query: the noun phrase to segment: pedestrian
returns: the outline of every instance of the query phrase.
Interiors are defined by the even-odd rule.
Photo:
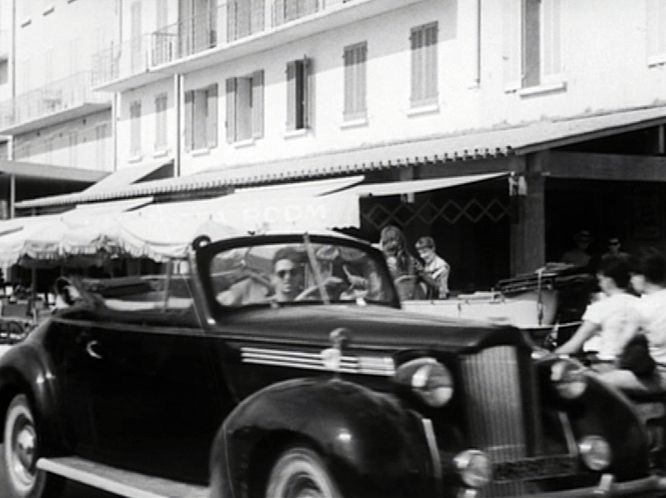
[[[607,251],[601,257],[614,256],[622,258],[629,260],[630,255],[626,252],[622,251],[621,247],[621,243],[619,238],[615,236],[608,237]]]
[[[589,267],[592,261],[592,254],[590,250],[590,247],[594,239],[588,230],[582,229],[574,234],[573,239],[575,246],[562,254],[560,261],[564,263],[570,264],[576,267]]]
[[[655,364],[655,371],[653,375],[647,377],[639,378],[638,373],[627,368],[622,368],[600,374],[601,379],[621,389],[649,391],[654,390],[666,390],[666,259],[660,251],[654,248],[646,248],[639,257],[631,278],[632,285],[636,291],[642,294],[636,305],[639,332],[644,335],[647,340],[647,351],[650,355],[644,360],[653,360]]]
[[[422,236],[416,242],[415,247],[420,257],[425,263],[422,270],[421,276],[425,290],[426,298],[433,299],[446,299],[449,294],[449,288],[448,284],[450,272],[450,265],[440,256],[436,253],[436,246],[433,238],[429,236]]]
[[[419,264],[418,260],[409,252],[405,236],[401,230],[395,225],[388,225],[382,229],[380,236],[380,247],[385,257],[388,268],[396,286],[401,300],[423,298],[423,292],[421,288],[418,284],[419,280],[418,270]]]
[[[597,278],[599,286],[604,296],[600,299],[588,305],[582,317],[582,324],[567,342],[554,351],[558,354],[573,354],[580,353],[585,349],[585,345],[594,340],[596,344],[596,355],[593,359],[592,369],[599,371],[606,371],[616,368],[616,362],[626,344],[637,332],[638,320],[636,307],[639,299],[629,292],[630,282],[630,268],[627,260],[616,256],[610,256],[603,259],[597,272]]]

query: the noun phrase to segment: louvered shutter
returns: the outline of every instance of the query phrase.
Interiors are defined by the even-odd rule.
[[[304,66],[305,82],[304,113],[304,128],[312,128],[314,121],[314,103],[315,105],[314,94],[315,88],[314,65],[313,60],[307,58],[303,60]]]
[[[207,109],[206,122],[206,143],[207,147],[216,147],[218,144],[218,84],[213,84],[208,87],[206,91],[207,102],[206,111]]]
[[[253,72],[252,79],[252,138],[262,138],[264,134],[264,70]]]
[[[502,36],[503,78],[505,90],[514,90],[520,88],[522,83],[522,65],[521,61],[522,39],[522,5],[521,0],[504,0],[502,31]]]
[[[438,63],[437,58],[438,50],[438,25],[435,23],[424,28],[424,66],[423,70],[424,76],[424,93],[423,98],[431,101],[436,100],[438,93]]]
[[[285,20],[285,0],[274,0],[273,7],[273,26],[278,26],[284,24]]]
[[[250,28],[252,33],[255,33],[263,31],[265,27],[265,0],[251,0],[251,17]]]
[[[232,143],[235,141],[236,133],[236,93],[237,83],[236,78],[230,78],[226,80],[226,139],[227,143]]]
[[[191,151],[193,146],[193,136],[194,132],[193,127],[193,111],[194,95],[194,91],[186,91],[184,96],[185,100],[184,133],[185,149],[187,151]]]
[[[422,100],[424,96],[424,58],[424,31],[420,29],[413,29],[411,32],[410,42],[411,46],[411,60],[412,64],[411,71],[411,100],[413,104]]]
[[[227,41],[231,42],[232,41],[236,40],[237,36],[236,22],[237,14],[237,0],[229,0],[227,4]]]
[[[545,79],[559,75],[563,72],[562,53],[562,0],[542,0],[542,33],[541,37],[542,47],[542,74]]]
[[[296,62],[289,62],[286,69],[287,89],[287,117],[286,126],[287,130],[294,130],[296,127]]]
[[[354,112],[358,115],[365,114],[367,109],[366,101],[367,97],[367,45],[363,44],[356,48],[355,81],[355,108]]]

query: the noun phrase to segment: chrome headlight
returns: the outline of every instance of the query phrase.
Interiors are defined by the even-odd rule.
[[[609,466],[612,460],[612,451],[608,442],[603,437],[595,435],[584,436],[579,442],[578,447],[581,458],[587,467],[594,471],[599,471],[603,470]]]
[[[442,364],[432,358],[426,357],[412,360],[401,365],[396,372],[395,379],[398,384],[409,389],[415,395],[427,405],[433,407],[441,407],[447,404],[452,397],[454,392],[453,379],[449,370]]]
[[[461,479],[466,486],[474,488],[479,488],[488,484],[492,478],[492,464],[489,457],[481,451],[477,450],[466,450],[458,454],[454,459],[454,465],[459,474]]]
[[[585,391],[587,387],[587,379],[584,373],[584,367],[578,363],[568,359],[561,359],[551,364],[551,373],[550,378],[559,394],[564,398],[569,399],[575,399],[581,396]]]

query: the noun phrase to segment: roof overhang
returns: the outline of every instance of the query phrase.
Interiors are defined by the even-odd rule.
[[[61,180],[85,182],[97,182],[101,180],[110,173],[104,171],[89,169],[58,166],[47,164],[8,160],[0,160],[0,174],[14,175],[18,177]]]
[[[461,130],[454,134],[440,135],[398,142],[382,143],[339,151],[331,151],[299,157],[221,167],[193,175],[138,183],[92,195],[84,192],[25,201],[16,206],[21,208],[65,205],[74,203],[157,195],[209,193],[220,190],[358,174],[406,167],[420,164],[435,165],[474,160],[503,158],[513,155],[521,155],[612,135],[646,128],[666,123],[666,105],[628,109],[605,113],[582,115],[565,119],[545,120],[509,127],[499,127],[481,130]]]
[[[88,102],[53,113],[46,114],[17,124],[0,129],[0,133],[4,135],[18,135],[60,123],[66,120],[71,120],[97,112],[111,108],[110,99],[108,102],[100,103]]]

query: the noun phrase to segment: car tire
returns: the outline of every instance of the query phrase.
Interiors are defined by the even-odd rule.
[[[63,480],[58,477],[37,469],[36,464],[38,457],[38,447],[37,430],[33,413],[27,398],[24,394],[19,394],[13,398],[6,412],[4,430],[4,464],[6,476],[6,488],[11,498],[54,498],[61,495]]]
[[[293,447],[282,453],[272,468],[268,480],[265,498],[343,498],[334,480],[320,456],[309,448],[301,447]]]

